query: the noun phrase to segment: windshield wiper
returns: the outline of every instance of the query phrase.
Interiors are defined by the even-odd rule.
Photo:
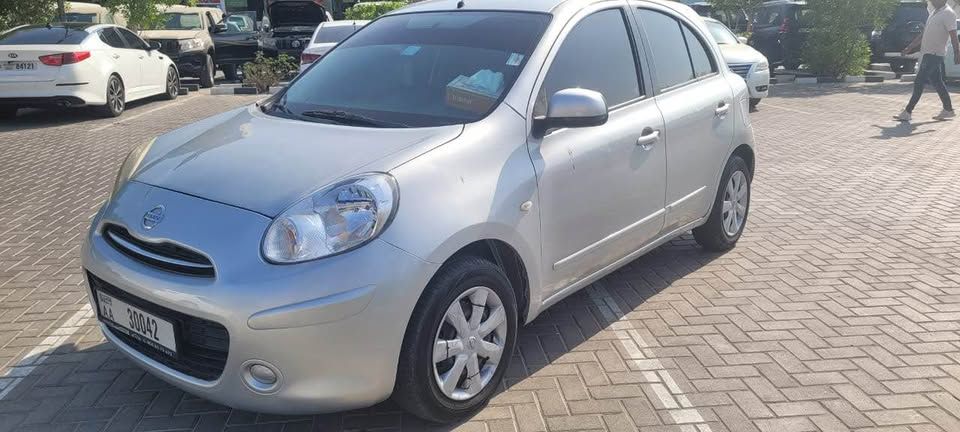
[[[336,110],[314,110],[300,113],[301,116],[331,121],[342,125],[363,126],[393,128],[406,128],[410,126],[400,123],[395,123],[372,118],[359,114]]]

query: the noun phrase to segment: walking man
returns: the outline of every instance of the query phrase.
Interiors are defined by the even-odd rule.
[[[924,31],[903,51],[903,55],[908,55],[916,51],[918,47],[922,56],[917,73],[912,96],[905,110],[893,118],[906,122],[911,120],[913,111],[919,101],[924,90],[925,84],[931,84],[936,90],[943,105],[941,113],[933,117],[936,121],[955,117],[950,96],[944,81],[944,68],[947,42],[950,41],[954,52],[954,62],[960,66],[960,42],[957,35],[957,16],[953,9],[946,4],[947,0],[928,0],[934,10],[930,12]]]

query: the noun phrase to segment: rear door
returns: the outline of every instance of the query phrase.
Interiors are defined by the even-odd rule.
[[[99,31],[99,36],[103,42],[107,44],[111,49],[107,53],[109,60],[113,62],[114,69],[120,76],[125,88],[126,99],[130,100],[136,97],[142,84],[139,54],[134,50],[128,48],[126,42],[117,31],[117,27],[106,27]]]
[[[47,82],[56,80],[61,69],[57,66],[49,66],[40,61],[40,57],[47,55],[66,52],[75,52],[80,50],[80,44],[90,35],[86,32],[78,29],[65,29],[61,27],[29,26],[6,32],[0,35],[0,83],[28,82]]]
[[[724,165],[735,131],[733,94],[725,76],[719,70],[719,59],[714,58],[713,51],[706,42],[706,37],[689,22],[665,11],[649,7],[634,8],[649,47],[650,59],[654,70],[657,104],[664,117],[667,164],[665,232],[672,231],[707,215],[714,198],[720,171]]]

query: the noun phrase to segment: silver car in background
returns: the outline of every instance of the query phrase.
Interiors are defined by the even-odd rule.
[[[728,68],[700,18],[680,3],[655,0],[443,0],[416,4],[376,20],[333,49],[282,92],[257,105],[219,114],[136,147],[123,163],[112,194],[94,220],[81,255],[105,337],[145,369],[187,391],[233,407],[271,413],[319,413],[368,406],[391,397],[416,416],[444,423],[474,414],[497,390],[515,352],[518,329],[555,303],[676,236],[689,232],[709,251],[733,248],[746,224],[755,161],[746,84]]]

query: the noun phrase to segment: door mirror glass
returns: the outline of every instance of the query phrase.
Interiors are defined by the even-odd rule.
[[[213,33],[217,33],[226,32],[228,29],[227,25],[223,22],[219,22],[221,23],[217,23],[213,28],[212,26],[212,31]]]
[[[608,107],[604,97],[600,92],[579,88],[571,88],[556,92],[549,100],[546,117],[535,119],[533,132],[536,137],[543,137],[549,130],[561,128],[579,128],[599,126],[605,124],[608,119]]]
[[[148,44],[150,50],[159,50],[161,49],[161,45],[159,42],[155,41],[149,41]]]

